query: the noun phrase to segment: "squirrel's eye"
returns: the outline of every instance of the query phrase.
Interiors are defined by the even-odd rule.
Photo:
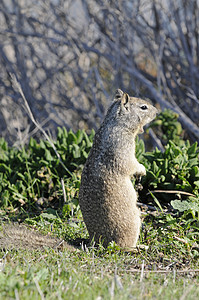
[[[142,105],[141,108],[143,110],[147,110],[148,109],[147,105]]]

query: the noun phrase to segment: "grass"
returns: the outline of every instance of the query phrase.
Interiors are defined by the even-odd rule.
[[[129,254],[118,254],[116,255],[108,254],[101,256],[96,255],[94,251],[70,253],[66,251],[58,253],[51,250],[46,250],[43,252],[28,252],[24,251],[7,253],[6,258],[2,260],[0,278],[1,288],[1,299],[29,299],[37,299],[109,299],[197,299],[199,295],[199,281],[196,277],[196,272],[185,271],[181,272],[167,269],[161,272],[157,270],[145,270],[142,262],[143,269],[137,269],[133,266],[137,263],[137,258]]]
[[[101,244],[98,248],[93,246],[89,247],[69,249],[54,249],[46,247],[42,250],[24,249],[0,249],[0,299],[93,299],[97,300],[106,299],[199,299],[199,234],[198,195],[199,161],[197,144],[182,149],[170,142],[165,153],[168,157],[169,164],[163,163],[165,159],[160,152],[156,151],[144,155],[148,162],[148,181],[143,192],[144,198],[140,193],[140,201],[145,200],[147,208],[141,230],[139,244],[143,244],[149,248],[130,253],[123,252],[113,243],[105,250]],[[59,161],[48,141],[41,140],[39,144],[31,138],[27,149],[18,150],[14,148],[10,148],[4,140],[0,138],[0,223],[17,221],[37,230],[46,235],[51,235],[70,242],[88,238],[88,234],[84,225],[78,202],[78,193],[82,168],[92,144],[92,134],[89,138],[84,131],[78,131],[75,135],[72,131],[68,132],[64,129],[59,129],[55,144],[61,158],[65,163],[72,176],[68,176]],[[181,195],[166,194],[146,197],[150,184],[153,189],[162,189],[167,192],[168,183],[179,184],[181,189],[193,193],[189,200]],[[144,152],[143,143],[139,142],[137,156],[142,156]],[[191,159],[183,156],[186,151]],[[174,161],[173,152],[176,156],[175,165],[172,165]]]
[[[150,215],[145,218],[139,242],[148,245],[148,249],[143,250],[133,253],[122,252],[113,243],[105,250],[102,245],[98,248],[94,247],[85,247],[84,251],[80,248],[70,251],[66,248],[61,251],[46,248],[42,250],[2,250],[0,266],[0,289],[1,299],[98,299],[197,299],[199,295],[199,276],[198,248],[194,239],[186,244],[185,233],[180,224],[175,231],[167,221],[161,223],[163,216],[156,218],[156,223]],[[31,218],[26,218],[24,223],[31,224],[45,234],[50,231],[54,235],[65,239],[72,240],[81,237],[87,237],[87,232],[80,216],[75,220],[71,218],[69,222],[58,217],[52,218],[46,214]]]

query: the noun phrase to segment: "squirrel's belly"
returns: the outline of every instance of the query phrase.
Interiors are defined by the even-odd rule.
[[[105,247],[109,242],[114,241],[121,247],[135,247],[139,235],[140,221],[140,214],[139,210],[136,206],[136,202],[137,196],[134,188],[129,178],[127,180],[123,178],[123,180],[105,185],[101,191],[97,185],[94,189],[86,188],[82,188],[83,192],[80,191],[80,207],[82,211],[83,217],[91,239],[95,239],[97,241],[104,241]]]

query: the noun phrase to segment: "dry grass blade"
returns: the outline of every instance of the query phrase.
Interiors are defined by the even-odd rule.
[[[151,192],[146,194],[149,195],[151,193],[161,193],[176,194],[180,194],[190,196],[195,197],[197,196],[193,194],[188,192],[176,190],[151,190],[153,191],[149,191]]]
[[[45,298],[43,293],[36,278],[33,278],[34,281],[36,286],[41,298],[41,300],[45,300]]]

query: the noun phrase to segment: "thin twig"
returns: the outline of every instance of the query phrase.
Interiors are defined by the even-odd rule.
[[[145,195],[149,195],[151,193],[161,193],[176,194],[180,194],[190,196],[192,196],[196,198],[196,196],[194,194],[182,191],[176,190],[152,190],[152,192],[151,190],[149,194],[149,192]]]

